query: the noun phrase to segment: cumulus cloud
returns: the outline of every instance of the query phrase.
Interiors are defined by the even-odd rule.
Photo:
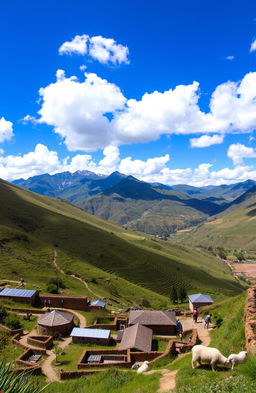
[[[250,52],[252,52],[256,50],[256,39],[251,43]]]
[[[117,86],[103,79],[92,73],[85,74],[85,81],[79,82],[75,77],[65,78],[63,70],[57,70],[57,81],[44,88],[41,88],[39,92],[42,100],[42,105],[39,112],[40,116],[39,122],[53,126],[56,133],[60,135],[65,141],[67,148],[71,151],[79,150],[84,151],[93,151],[115,143],[115,135],[112,133],[111,124],[107,114],[112,114],[123,108],[126,100],[121,91]]]
[[[76,35],[71,41],[67,41],[62,44],[59,49],[59,54],[65,54],[69,55],[74,54],[85,55],[87,52],[87,43],[89,39],[89,35],[83,34],[85,35]]]
[[[34,176],[40,173],[45,173],[55,171],[58,167],[59,161],[57,152],[49,151],[46,146],[41,144],[37,144],[34,151],[23,155],[13,156],[15,155],[1,156],[0,159],[0,177],[5,179],[9,179],[26,178],[30,176]]]
[[[146,142],[156,140],[162,135],[179,134],[206,134],[206,137],[199,140],[193,140],[192,144],[209,146],[214,143],[220,143],[225,134],[251,132],[256,126],[256,72],[246,74],[240,82],[233,82],[229,81],[218,86],[210,97],[209,112],[203,112],[199,105],[200,92],[198,81],[188,85],[181,85],[163,92],[145,93],[140,100],[127,99],[118,86],[92,73],[84,73],[85,80],[80,81],[74,76],[66,77],[63,70],[58,70],[56,74],[57,80],[45,87],[40,89],[41,103],[39,123],[45,123],[54,127],[54,131],[62,137],[67,147],[71,151],[80,150],[89,152],[112,145],[116,146],[124,144]]]
[[[235,56],[231,55],[230,56],[226,56],[225,59],[231,61],[235,59]]]
[[[120,44],[117,44],[115,40],[111,38],[107,38],[100,36],[88,37],[90,36],[83,34],[85,35],[76,35],[71,41],[67,41],[63,43],[59,49],[59,54],[63,55],[64,54],[70,55],[75,54],[83,55],[88,54],[89,56],[103,64],[110,63],[114,64],[129,63],[128,56],[129,52],[128,47],[124,46]]]
[[[198,138],[194,138],[190,139],[190,143],[191,147],[195,147],[200,148],[208,147],[212,145],[219,144],[223,143],[224,137],[224,135],[215,134],[213,135],[204,135]]]
[[[231,158],[235,166],[236,165],[243,165],[243,162],[244,158],[255,158],[256,156],[256,149],[255,149],[251,147],[247,147],[244,145],[240,143],[236,143],[229,146],[228,152],[227,154],[229,158]]]
[[[0,119],[0,143],[4,142],[5,141],[10,140],[13,136],[13,123],[9,121],[8,121],[3,117],[1,118]]]

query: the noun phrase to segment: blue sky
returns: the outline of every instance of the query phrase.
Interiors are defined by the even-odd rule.
[[[12,0],[1,5],[0,46],[1,53],[0,92],[0,176],[5,179],[23,178],[47,172],[52,173],[67,170],[72,171],[86,169],[105,174],[118,170],[147,181],[157,181],[170,184],[185,183],[199,185],[231,183],[256,177],[255,159],[256,149],[254,134],[256,122],[256,4],[252,1],[177,1],[161,0],[157,2],[140,0],[108,1],[47,1],[41,2]]]

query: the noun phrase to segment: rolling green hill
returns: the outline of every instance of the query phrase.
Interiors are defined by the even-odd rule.
[[[174,237],[177,240],[190,245],[217,246],[221,246],[227,248],[233,248],[254,251],[256,250],[256,240],[255,236],[256,230],[256,187],[255,185],[231,203],[227,209],[203,224],[188,232],[179,233]]]
[[[156,188],[153,188],[150,184],[140,181],[130,175],[114,186],[101,193],[91,197],[79,204],[83,209],[104,219],[109,220],[132,229],[162,236],[166,236],[178,229],[197,224],[205,220],[208,216],[216,213],[220,211],[220,207],[210,201],[198,200],[180,192]]]
[[[0,252],[1,274],[2,279],[18,279],[23,276],[27,281],[44,289],[48,279],[58,275],[52,264],[52,257],[53,249],[57,249],[57,264],[68,274],[75,274],[88,282],[91,289],[100,296],[106,296],[126,304],[139,303],[142,298],[148,299],[151,305],[157,307],[166,306],[171,285],[186,285],[189,292],[203,291],[217,297],[221,297],[238,293],[242,288],[231,276],[228,268],[220,261],[208,253],[199,251],[183,246],[172,246],[167,242],[157,240],[141,234],[129,231],[91,215],[66,202],[32,193],[7,182],[0,181]],[[68,276],[65,281],[68,292],[92,295],[80,282]]]

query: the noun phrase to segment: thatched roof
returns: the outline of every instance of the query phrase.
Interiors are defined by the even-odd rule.
[[[152,343],[152,333],[153,333],[151,329],[141,325],[137,324],[134,325],[130,327],[129,327],[124,330],[122,339],[120,344],[119,347],[120,350],[132,349],[140,351],[147,352],[151,351]]]
[[[174,311],[159,311],[151,310],[153,311],[147,310],[139,310],[137,311],[131,311],[129,317],[128,325],[133,325],[138,323],[138,324],[147,326],[154,325],[175,325],[176,327],[176,315]]]
[[[48,312],[40,317],[38,320],[38,324],[41,325],[51,327],[63,325],[65,325],[69,323],[73,320],[73,315],[67,312],[65,312],[57,310],[53,310],[53,311]]]

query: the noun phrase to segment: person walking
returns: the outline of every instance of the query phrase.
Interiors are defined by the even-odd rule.
[[[178,320],[177,319],[176,326],[176,330],[178,337],[179,335],[180,340],[182,340],[183,334],[183,327],[180,321]]]
[[[208,329],[209,327],[209,325],[211,321],[211,314],[207,314],[207,316],[205,318],[204,323],[205,321],[204,328]]]
[[[196,307],[193,311],[193,320],[196,324],[197,323],[198,315],[199,313],[197,308]]]

